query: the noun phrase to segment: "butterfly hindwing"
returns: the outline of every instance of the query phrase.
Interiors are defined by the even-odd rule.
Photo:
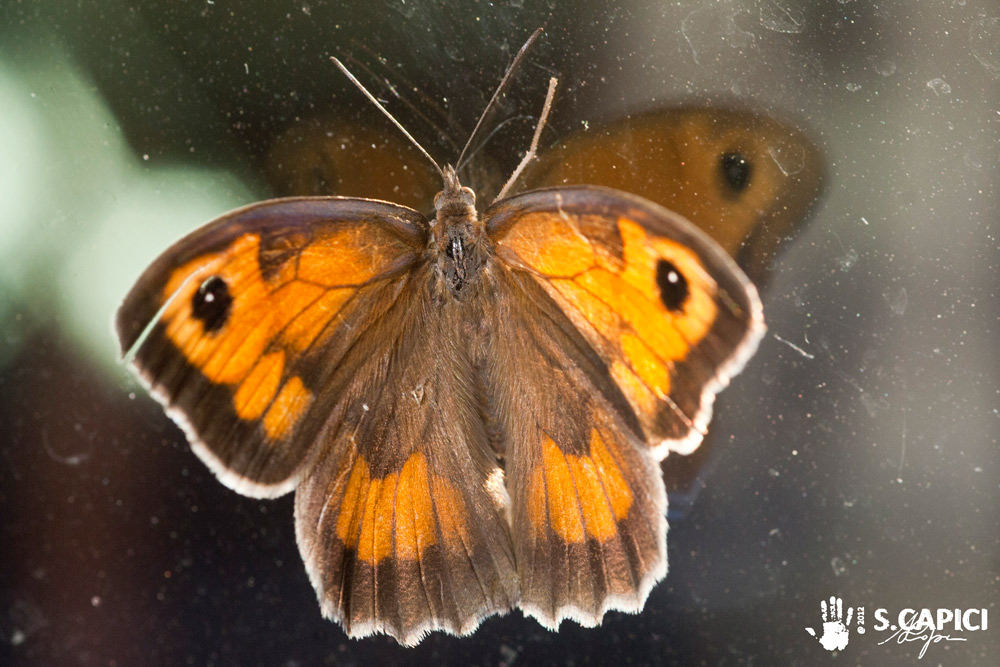
[[[342,364],[352,379],[345,394],[341,418],[324,433],[324,454],[296,491],[296,529],[300,548],[325,615],[341,622],[351,637],[386,632],[405,645],[415,644],[431,629],[468,635],[486,616],[510,610],[518,601],[518,580],[507,519],[509,500],[477,395],[477,351],[484,347],[469,343],[478,334],[458,302],[433,303],[429,295],[430,266],[419,267],[401,298]]]
[[[249,496],[268,497],[291,491],[326,421],[333,417],[334,400],[343,384],[330,374],[362,333],[394,303],[407,282],[408,271],[424,245],[425,220],[413,210],[391,204],[363,200],[306,198],[265,202],[234,211],[180,240],[147,269],[118,310],[116,325],[123,352],[133,351],[136,371],[187,434],[194,449],[225,484]]]
[[[641,427],[623,395],[616,388],[604,364],[554,302],[530,276],[510,271],[497,271],[505,296],[489,318],[493,335],[490,358],[496,360],[487,375],[505,441],[506,478],[511,497],[512,533],[520,580],[520,609],[552,630],[566,617],[589,627],[599,624],[606,610],[640,611],[650,589],[666,573],[665,522],[666,497],[657,462],[640,443]]]
[[[498,203],[486,213],[487,229],[495,244],[497,257],[511,270],[531,276],[599,356],[613,382],[597,389],[609,396],[616,391],[624,395],[641,425],[643,439],[659,459],[670,450],[688,453],[698,446],[709,423],[713,398],[742,367],[754,350],[764,330],[761,305],[752,285],[710,239],[679,216],[639,197],[595,187],[569,187],[533,191]]]

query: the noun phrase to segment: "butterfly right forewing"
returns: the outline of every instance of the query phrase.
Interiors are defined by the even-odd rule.
[[[496,204],[489,212],[488,228],[495,239],[498,258],[507,269],[532,278],[601,360],[611,381],[597,388],[607,396],[622,394],[641,425],[640,437],[661,460],[671,450],[689,454],[700,442],[707,429],[714,397],[751,356],[764,330],[761,306],[755,289],[738,268],[709,238],[681,217],[639,197],[601,188],[581,186],[533,191]]]

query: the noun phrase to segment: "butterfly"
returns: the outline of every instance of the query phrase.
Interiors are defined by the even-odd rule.
[[[121,346],[140,378],[185,432],[195,452],[224,484],[245,495],[268,499],[294,490],[296,539],[324,615],[339,622],[352,638],[383,632],[410,646],[434,630],[467,635],[486,617],[518,608],[552,630],[567,618],[594,627],[610,609],[637,613],[666,570],[666,495],[658,463],[670,452],[691,453],[706,433],[714,397],[746,363],[764,332],[761,304],[754,286],[717,243],[676,213],[636,195],[596,186],[564,186],[534,190],[498,200],[479,213],[474,192],[446,165],[432,217],[391,202],[347,197],[298,197],[264,201],[229,213],[181,239],[153,262],[124,299],[114,322]]]
[[[801,230],[823,189],[826,168],[820,151],[807,135],[791,123],[732,105],[728,107],[687,104],[654,109],[607,123],[591,121],[581,130],[570,132],[542,150],[526,170],[521,182],[536,187],[594,183],[639,195],[678,213],[708,234],[740,266],[758,289],[769,284],[775,257]],[[427,209],[440,186],[440,178],[411,144],[372,125],[360,125],[335,114],[319,112],[293,121],[272,141],[265,164],[268,184],[279,196],[352,195],[387,199],[421,210]],[[661,467],[670,499],[669,516],[683,517],[699,495],[718,455],[711,432],[692,455],[664,458]],[[485,166],[468,175],[480,191],[497,191],[499,171]]]

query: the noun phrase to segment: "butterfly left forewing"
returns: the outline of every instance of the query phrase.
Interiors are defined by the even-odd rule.
[[[331,379],[346,351],[397,299],[422,248],[426,221],[411,209],[375,201],[328,198],[305,198],[264,202],[231,213],[181,239],[150,266],[129,293],[118,311],[115,324],[123,353],[130,352],[135,371],[186,432],[194,450],[225,484],[249,496],[277,496],[294,487],[326,421],[331,418],[339,385]]]
[[[639,197],[597,187],[570,187],[533,191],[498,203],[487,212],[487,228],[496,246],[496,255],[509,270],[531,276],[599,356],[613,382],[598,389],[608,396],[613,390],[622,393],[641,424],[643,439],[660,459],[670,450],[687,453],[699,445],[709,423],[714,397],[742,367],[754,350],[764,330],[761,306],[754,287],[734,264],[710,239],[679,216]]]

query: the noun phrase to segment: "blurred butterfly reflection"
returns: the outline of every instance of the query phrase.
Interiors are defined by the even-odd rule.
[[[541,149],[518,183],[517,190],[584,184],[605,186],[642,196],[681,214],[711,236],[739,265],[759,288],[767,285],[775,254],[801,231],[822,190],[824,169],[821,153],[803,131],[786,122],[741,110],[702,106],[685,106],[654,111],[601,126],[589,126]],[[383,199],[424,211],[431,210],[434,196],[440,189],[440,176],[406,139],[382,125],[363,126],[329,114],[302,119],[288,127],[273,140],[266,162],[268,182],[275,196],[334,195]],[[669,495],[671,519],[686,514],[714,463],[712,433],[691,456],[669,456],[661,463]],[[465,180],[480,192],[497,191],[498,185],[473,175]],[[486,207],[491,199],[483,196],[478,205]],[[498,179],[494,169],[490,180]]]

